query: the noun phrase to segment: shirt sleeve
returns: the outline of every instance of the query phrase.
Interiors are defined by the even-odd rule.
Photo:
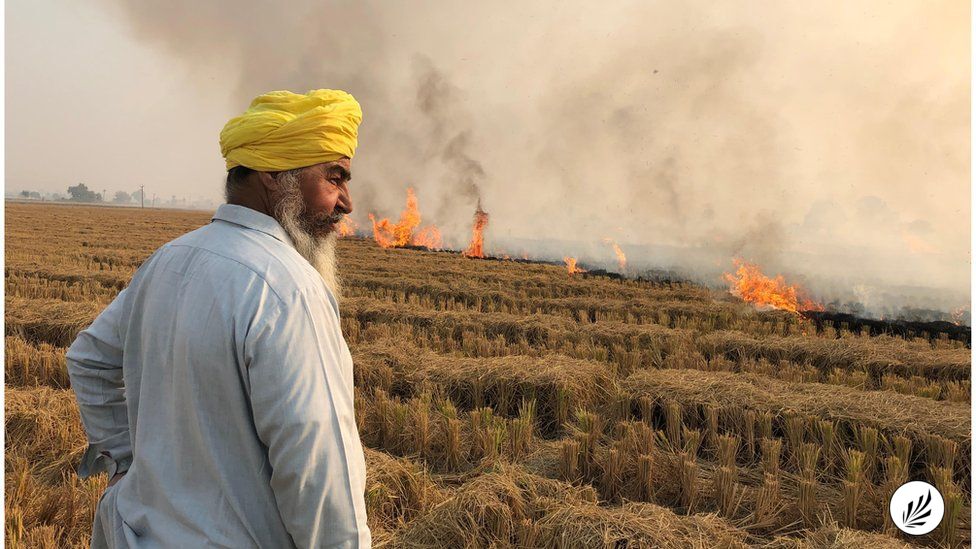
[[[128,470],[132,460],[132,452],[122,370],[122,343],[119,329],[122,305],[127,290],[122,290],[90,326],[79,334],[66,353],[67,368],[72,388],[76,397],[89,445],[78,467],[78,476],[85,478],[106,471],[111,476]]]
[[[271,485],[282,520],[298,547],[370,547],[370,533],[366,523],[365,499],[365,461],[354,418],[352,376],[341,367],[343,347],[337,318],[323,300],[310,300],[302,294],[284,301],[272,295],[261,306],[245,338],[244,359],[247,371],[250,400],[257,434],[266,446],[272,471]]]

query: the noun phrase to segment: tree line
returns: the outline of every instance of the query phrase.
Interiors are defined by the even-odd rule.
[[[107,197],[90,189],[82,182],[76,185],[67,187],[67,197],[56,193],[49,195],[52,200],[61,200],[65,199],[77,202],[108,202]],[[111,200],[112,203],[121,204],[127,204],[141,201],[141,188],[132,193],[117,190]],[[40,193],[39,191],[23,190],[19,192],[19,196],[26,199],[33,199],[40,200],[46,197]]]

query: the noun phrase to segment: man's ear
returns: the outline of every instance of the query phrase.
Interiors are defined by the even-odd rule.
[[[277,191],[280,189],[280,185],[276,178],[276,177],[279,172],[263,172],[257,171],[256,174],[258,179],[263,187],[268,191]]]

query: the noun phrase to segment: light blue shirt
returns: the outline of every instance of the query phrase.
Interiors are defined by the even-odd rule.
[[[211,223],[162,246],[138,269],[130,284],[75,341],[66,354],[68,369],[90,445],[79,467],[80,476],[128,471],[98,502],[91,547],[266,547],[370,547],[370,533],[366,524],[364,455],[355,423],[352,360],[341,333],[337,302],[312,266],[295,249],[286,233],[273,218],[245,207],[226,204],[219,207]]]

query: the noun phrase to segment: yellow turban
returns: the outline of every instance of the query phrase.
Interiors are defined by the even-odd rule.
[[[319,89],[303,95],[285,91],[274,91],[257,97],[243,114],[230,120],[220,133],[220,146],[228,170],[238,165],[258,171],[284,171],[337,160],[343,157],[353,157],[357,144],[358,127],[362,119],[361,107],[352,95],[340,90]]]

